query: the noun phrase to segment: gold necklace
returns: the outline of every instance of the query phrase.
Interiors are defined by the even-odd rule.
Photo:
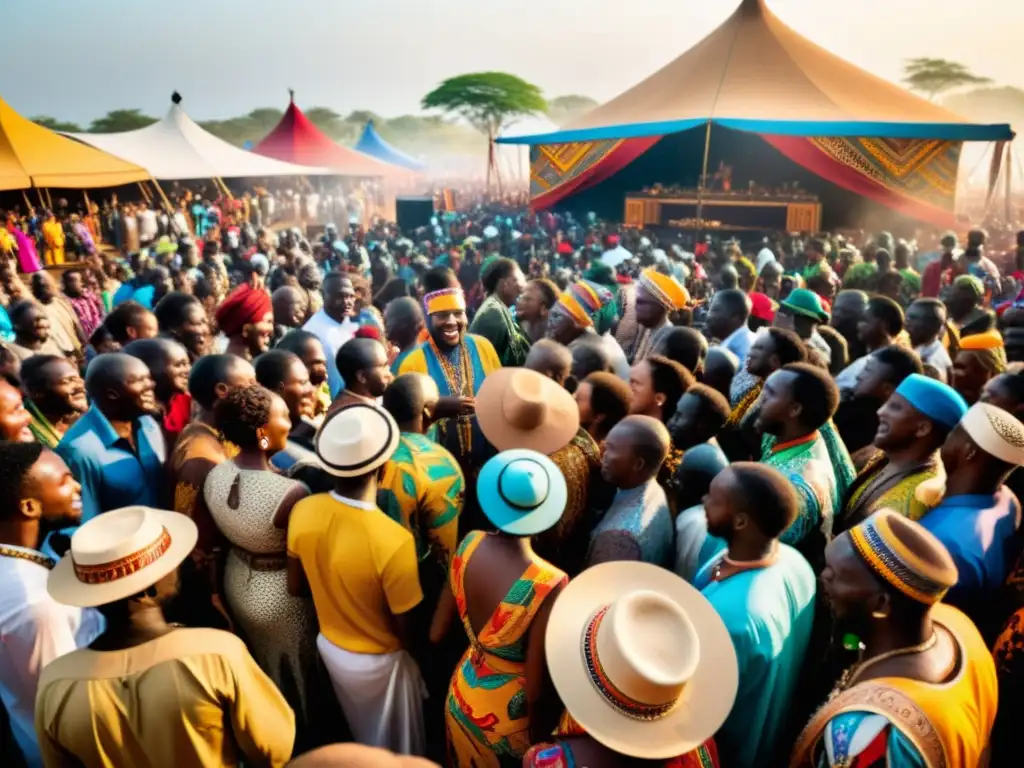
[[[0,556],[2,556],[29,561],[48,569],[52,569],[56,563],[54,559],[41,553],[33,552],[27,552],[22,550],[0,545]]]
[[[836,687],[830,695],[830,699],[852,686],[863,672],[869,667],[898,656],[922,653],[936,646],[938,639],[937,632],[933,630],[931,636],[926,640],[916,645],[892,650],[853,665],[844,671]]]

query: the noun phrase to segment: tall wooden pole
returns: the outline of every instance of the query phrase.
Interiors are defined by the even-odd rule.
[[[29,210],[33,207],[29,198],[25,190],[21,190],[22,192],[24,202],[26,206],[26,214],[28,214]]]
[[[697,208],[696,214],[697,222],[697,238],[699,239],[703,232],[703,200],[705,192],[709,161],[710,140],[711,136],[712,121],[709,119],[707,123],[703,155],[702,170],[699,182]]]
[[[1005,217],[1007,225],[1013,225],[1012,184],[1013,169],[1012,156],[1012,141],[1007,141],[1006,146],[1004,163],[1006,176],[1005,179]]]

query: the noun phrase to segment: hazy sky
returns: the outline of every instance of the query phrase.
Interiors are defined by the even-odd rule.
[[[25,115],[48,115],[86,123],[111,109],[136,107],[162,116],[174,88],[184,94],[184,107],[197,119],[227,118],[261,106],[285,107],[288,87],[295,88],[300,106],[324,105],[343,113],[365,108],[387,116],[419,111],[419,98],[449,75],[492,69],[513,72],[541,86],[548,97],[576,93],[606,101],[677,56],[725,19],[740,2],[731,0],[0,0],[4,31],[0,54],[0,96]],[[952,58],[999,82],[1024,88],[1024,0],[767,0],[772,10],[790,26],[841,56],[884,77],[898,80],[904,58],[926,56]]]

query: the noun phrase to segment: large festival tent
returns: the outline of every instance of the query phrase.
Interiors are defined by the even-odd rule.
[[[26,119],[0,98],[0,190],[14,190],[34,187],[43,188],[81,189],[114,186],[150,179],[150,174],[144,168],[79,143]]]
[[[416,172],[420,172],[426,170],[426,164],[394,147],[383,139],[375,128],[373,120],[369,120],[366,124],[359,139],[354,147],[355,150],[392,165]]]
[[[738,177],[745,161],[757,172],[783,179],[800,177],[844,193],[847,200],[870,201],[912,218],[945,226],[951,224],[961,146],[964,141],[1010,141],[1014,136],[1008,124],[976,124],[849,63],[796,33],[771,13],[764,0],[747,0],[719,27],[679,57],[632,88],[555,132],[498,139],[502,142],[531,145],[531,194],[533,208],[569,207],[570,199],[621,211],[625,193],[655,183],[703,185],[704,172],[723,163],[735,164]]]
[[[292,163],[330,167],[335,175],[365,177],[392,177],[409,173],[406,169],[387,163],[358,151],[339,145],[323,133],[297,106],[292,91],[288,108],[275,128],[255,146],[253,154]]]
[[[336,171],[323,167],[309,167],[278,161],[243,150],[217,137],[203,129],[188,116],[180,105],[180,96],[174,94],[170,110],[162,120],[137,130],[107,134],[69,133],[65,135],[124,159],[144,168],[157,180],[180,180],[210,178],[255,178],[289,176],[311,176],[334,175]]]

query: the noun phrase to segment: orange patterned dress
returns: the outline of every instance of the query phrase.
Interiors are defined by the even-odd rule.
[[[512,586],[477,637],[474,633],[468,615],[464,586],[464,577],[467,564],[486,534],[480,531],[472,531],[461,543],[451,563],[450,582],[460,616],[471,644],[455,669],[447,696],[446,718],[449,764],[458,768],[474,768],[519,766],[530,745],[529,723],[525,684],[526,638],[533,619],[546,598],[556,589],[569,581],[565,573],[536,556],[523,574]]]

